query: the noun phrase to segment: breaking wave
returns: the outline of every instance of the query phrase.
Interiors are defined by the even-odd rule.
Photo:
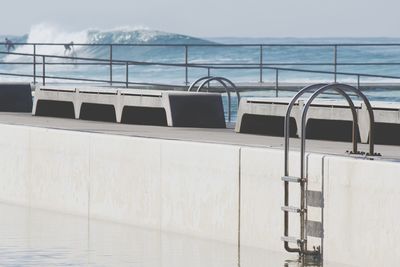
[[[108,30],[90,29],[79,31],[68,31],[57,26],[45,23],[31,26],[30,32],[26,35],[12,38],[14,42],[41,43],[55,43],[66,44],[72,42],[75,44],[209,44],[213,42],[185,35],[171,33],[154,30],[149,29],[145,27],[121,27]],[[109,53],[108,48],[104,47],[91,47],[74,45],[75,52],[80,56],[103,57]],[[38,46],[36,52],[39,54],[62,55],[66,52],[63,45],[56,46]],[[32,53],[32,46],[18,46],[14,52],[21,53]],[[8,61],[13,61],[21,57],[10,55],[3,60]],[[135,50],[131,47],[119,49],[125,56],[129,49]],[[116,49],[116,56],[118,56],[118,47]],[[149,49],[145,52],[148,56]]]

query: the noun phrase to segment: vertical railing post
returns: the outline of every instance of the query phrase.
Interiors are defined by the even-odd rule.
[[[188,85],[189,81],[188,80],[188,45],[185,45],[185,85]]]
[[[36,84],[36,44],[33,44],[33,83]]]
[[[279,91],[278,93],[279,89],[279,69],[276,69],[275,82],[275,94],[277,98],[279,95]]]
[[[46,75],[45,60],[45,56],[43,56],[42,59],[42,82],[43,86],[46,85]]]
[[[129,86],[129,62],[126,62],[126,88],[130,87]]]
[[[337,45],[334,45],[334,81],[336,84],[337,80]]]
[[[263,83],[263,45],[260,45],[259,50],[260,53],[259,58],[259,76],[260,74],[259,81],[261,83]]]
[[[110,73],[108,74],[110,74],[109,83],[110,81],[110,86],[112,86],[113,80],[113,47],[112,43],[109,47],[109,63],[110,71],[109,69]]]
[[[357,89],[360,89],[360,75],[357,75]]]
[[[209,66],[207,69],[207,76],[210,77],[211,75],[211,71]],[[207,83],[207,87],[209,90],[210,86],[210,82]]]

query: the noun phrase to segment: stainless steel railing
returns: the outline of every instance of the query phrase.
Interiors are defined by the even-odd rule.
[[[122,84],[128,87],[133,84],[143,84],[138,82],[133,82],[129,76],[129,70],[130,66],[158,66],[180,68],[184,69],[184,84],[189,85],[189,69],[201,69],[206,71],[208,76],[212,76],[211,72],[219,70],[255,70],[259,72],[259,77],[257,81],[252,81],[261,83],[265,82],[263,78],[265,70],[269,70],[275,72],[275,85],[276,95],[278,95],[282,73],[294,72],[301,73],[331,75],[333,82],[336,82],[339,75],[354,77],[357,81],[357,87],[360,87],[361,78],[374,78],[400,80],[400,76],[338,71],[339,66],[400,66],[400,62],[338,62],[339,57],[338,48],[349,47],[398,47],[400,50],[400,43],[359,43],[337,44],[81,44],[77,43],[73,46],[92,47],[102,47],[108,49],[108,58],[97,58],[70,56],[63,56],[37,53],[39,47],[46,46],[64,46],[66,43],[14,43],[14,47],[25,46],[32,46],[32,53],[0,52],[0,54],[16,55],[28,58],[32,58],[30,62],[0,62],[0,65],[32,65],[32,73],[22,73],[0,72],[0,75],[10,76],[31,77],[35,84],[40,77],[44,85],[47,79],[59,80],[80,81],[113,84]],[[191,63],[190,50],[197,47],[218,47],[222,48],[237,47],[247,47],[259,50],[259,58],[257,62],[230,63],[231,62],[215,62]],[[113,54],[116,47],[177,47],[183,49],[183,59],[181,63],[150,62],[144,61],[122,60],[114,58]],[[277,47],[309,47],[313,48],[320,47],[332,49],[332,62],[275,62],[269,61],[266,53],[267,48],[275,48]],[[56,76],[46,75],[46,67],[50,65],[79,65],[108,66],[109,72],[109,78],[107,79]],[[115,80],[113,73],[113,66],[125,66],[125,80]],[[307,69],[299,67],[332,67],[331,71],[325,70]],[[54,59],[65,60],[66,62],[47,62],[50,58]],[[42,75],[38,75],[37,66],[42,67]],[[75,62],[68,62],[71,58]],[[0,47],[5,45],[0,43]]]

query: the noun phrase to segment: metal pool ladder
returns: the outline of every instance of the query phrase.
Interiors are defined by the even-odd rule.
[[[346,91],[351,91],[360,97],[365,104],[368,110],[370,123],[369,136],[369,153],[364,153],[369,156],[375,156],[380,155],[374,152],[374,114],[370,102],[360,90],[352,86],[338,83],[326,84],[321,83],[308,86],[302,89],[296,94],[288,105],[284,126],[285,149],[284,168],[284,176],[281,178],[284,183],[284,206],[281,208],[284,213],[284,234],[281,239],[284,243],[285,251],[299,253],[300,258],[303,262],[307,259],[315,262],[322,261],[323,253],[323,244],[324,234],[323,215],[324,201],[323,188],[319,191],[308,190],[308,179],[305,168],[306,162],[305,148],[306,142],[306,132],[307,112],[313,100],[319,95],[328,90],[334,90],[346,99],[352,112],[353,121],[352,142],[353,146],[350,154],[364,154],[363,152],[359,152],[357,147],[358,133],[358,128],[357,111],[352,100]],[[301,126],[300,177],[289,175],[289,140],[290,126],[289,121],[292,108],[296,102],[303,94],[313,92],[302,109]],[[300,185],[300,207],[289,206],[289,183],[294,183]],[[300,223],[300,237],[295,237],[289,236],[289,213],[293,213],[299,215]],[[321,213],[320,221],[308,220],[308,207],[319,208]],[[320,245],[309,250],[307,241],[308,237],[320,238]],[[298,247],[291,247],[288,243],[294,243]]]

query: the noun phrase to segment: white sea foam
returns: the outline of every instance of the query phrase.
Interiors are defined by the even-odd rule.
[[[50,24],[46,23],[42,23],[32,26],[28,35],[26,42],[31,43],[69,43],[72,41],[76,43],[86,43],[88,40],[87,30],[79,31],[67,31],[57,26]],[[64,46],[38,46],[36,52],[38,54],[64,55]],[[12,52],[19,53],[33,53],[33,46],[19,46]],[[22,56],[14,55],[9,55],[5,57],[4,61],[10,62],[11,61],[22,60],[26,61],[26,57]]]

